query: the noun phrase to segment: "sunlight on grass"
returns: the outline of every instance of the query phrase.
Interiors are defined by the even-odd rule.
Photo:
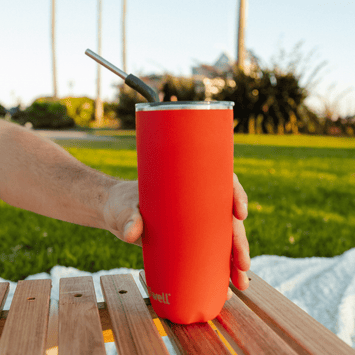
[[[355,185],[355,164],[353,159],[344,159],[340,165],[338,160],[332,161],[329,159],[277,159],[273,160],[269,159],[243,158],[234,158],[234,170],[237,175],[242,174],[281,177],[289,179],[299,178],[302,179],[312,179],[322,181],[339,182],[339,179],[352,185]],[[349,170],[353,167],[353,171]]]
[[[130,150],[97,149],[93,151],[92,149],[78,148],[68,148],[67,150],[80,161],[88,165],[105,165],[116,166],[137,167],[137,155],[136,151]]]
[[[104,136],[113,137],[118,136],[116,137],[127,136],[134,136],[136,135],[136,131],[134,130],[96,130],[98,131],[94,131],[93,133],[98,136]]]
[[[246,167],[250,167],[267,168],[271,167],[275,165],[275,160],[269,159],[266,160],[266,159],[261,160],[257,158],[234,158],[234,164],[237,166]]]
[[[261,212],[265,214],[270,214],[274,212],[275,210],[275,206],[271,205],[262,204],[264,205],[262,205],[257,202],[254,202],[254,201],[248,204],[248,211],[259,212]]]
[[[315,209],[309,208],[303,207],[305,206],[300,207],[294,204],[289,206],[290,212],[295,215],[309,217],[321,220],[321,222],[333,222],[341,224],[346,224],[351,226],[355,226],[355,217],[350,216],[346,218],[339,214],[325,211],[321,209]],[[273,205],[262,204],[262,205],[258,202],[253,201],[248,204],[248,211],[253,212],[265,214],[271,214],[275,212],[275,206]]]
[[[260,135],[234,134],[234,143],[237,144],[268,145],[276,146],[297,147],[304,147],[327,148],[355,148],[355,142],[354,138],[348,137],[335,137],[321,136],[299,135]]]
[[[343,224],[345,223],[350,226],[355,226],[355,217],[351,216],[349,216],[346,218],[340,214],[328,212],[325,211],[320,209],[316,209],[306,208],[304,207],[300,208],[295,205],[291,205],[293,206],[290,206],[291,211],[296,214],[301,216],[305,216],[314,218],[318,218],[324,222],[334,222],[342,225]]]

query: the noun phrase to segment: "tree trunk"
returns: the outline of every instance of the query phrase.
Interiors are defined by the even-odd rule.
[[[52,53],[52,64],[53,84],[53,98],[55,99],[58,97],[57,92],[57,85],[56,66],[56,62],[55,43],[55,0],[52,0],[51,19],[51,33]]]
[[[123,71],[127,73],[126,58],[126,0],[121,0],[123,1],[122,18],[122,59]]]
[[[97,94],[95,108],[95,119],[97,123],[98,126],[102,126],[103,122],[103,105],[100,95],[101,97],[101,65],[97,63]],[[102,1],[98,0],[98,53],[101,57],[101,38],[102,18]]]
[[[256,132],[256,122],[254,114],[253,116],[252,114],[249,118],[248,126],[248,130],[249,134],[255,134]]]
[[[239,0],[239,15],[238,32],[238,36],[237,57],[237,63],[238,69],[244,71],[245,49],[244,43],[245,31],[245,22],[246,24],[245,16],[246,4],[246,0]]]

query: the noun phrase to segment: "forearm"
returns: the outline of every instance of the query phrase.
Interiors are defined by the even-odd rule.
[[[103,207],[108,197],[108,189],[120,182],[83,164],[58,145],[23,128],[0,120],[0,198],[11,205],[17,207],[50,217],[77,224],[99,228],[103,228],[104,224],[103,213]]]

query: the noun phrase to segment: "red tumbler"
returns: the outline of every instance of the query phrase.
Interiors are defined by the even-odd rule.
[[[226,300],[230,276],[230,260],[232,247],[233,193],[233,160],[234,152],[233,129],[233,102],[178,102],[171,102],[136,104],[136,128],[138,171],[139,203],[144,226],[142,237],[144,266],[149,295],[153,308],[159,317],[166,318],[175,323],[186,324],[211,320],[219,314]]]

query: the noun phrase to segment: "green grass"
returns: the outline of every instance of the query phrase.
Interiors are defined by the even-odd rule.
[[[249,197],[249,215],[245,224],[250,247],[251,257],[264,254],[303,257],[319,256],[330,257],[341,254],[355,245],[355,162],[355,140],[347,138],[315,137],[305,136],[275,136],[235,135],[235,147],[234,169]],[[122,242],[108,232],[101,230],[79,226],[41,216],[12,207],[0,201],[0,236],[2,243],[0,255],[0,277],[15,281],[36,273],[48,271],[57,264],[69,266],[92,272],[121,267],[144,268],[141,248]],[[137,179],[137,159],[134,133],[115,135],[112,130],[110,135],[116,138],[113,142],[56,141],[79,160],[92,167],[111,175],[126,179]],[[95,134],[108,135],[103,130]]]
[[[355,139],[348,137],[315,136],[307,135],[268,135],[238,134],[234,136],[234,142],[237,144],[267,145],[274,146],[297,147],[330,148],[348,148],[355,149]]]

